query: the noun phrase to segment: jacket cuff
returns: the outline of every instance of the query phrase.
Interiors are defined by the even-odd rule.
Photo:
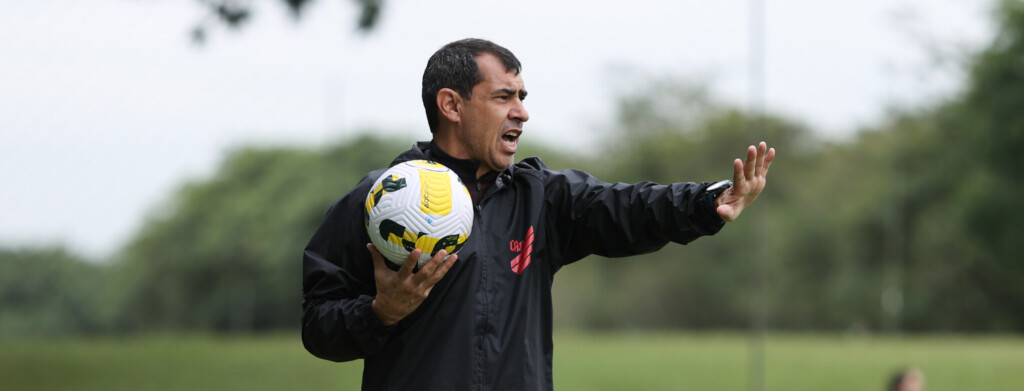
[[[717,212],[714,199],[706,189],[715,183],[713,182],[704,182],[700,184],[701,188],[698,194],[694,216],[698,225],[706,230],[709,235],[714,234],[721,230],[724,226],[725,222]]]
[[[356,339],[363,343],[362,349],[367,356],[372,355],[381,350],[388,341],[397,325],[386,326],[381,322],[372,309],[373,296],[361,295],[354,301],[356,315],[349,326],[349,330],[354,334],[360,337]]]

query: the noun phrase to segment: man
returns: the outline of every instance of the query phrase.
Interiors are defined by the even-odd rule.
[[[442,262],[443,250],[414,272],[417,249],[397,271],[390,269],[370,241],[364,226],[363,205],[368,189],[383,170],[371,172],[350,192],[334,204],[304,252],[302,337],[307,350],[319,357],[337,362],[364,358],[363,390],[552,390],[552,279],[557,269],[591,254],[616,257],[655,251],[669,242],[686,243],[700,236],[714,234],[751,204],[764,187],[765,175],[775,154],[763,144],[748,149],[746,161],[735,160],[733,186],[726,183],[608,184],[581,171],[550,171],[537,157],[514,163],[518,141],[530,116],[522,103],[527,95],[517,58],[507,49],[485,40],[467,39],[446,44],[429,59],[423,78],[423,101],[434,140],[417,144],[391,163],[423,158],[444,164],[456,172],[470,191],[475,207],[472,234],[459,253]]]

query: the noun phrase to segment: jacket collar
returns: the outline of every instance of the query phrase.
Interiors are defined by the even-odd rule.
[[[392,166],[405,161],[421,159],[435,161],[445,165],[454,171],[464,182],[471,181],[477,181],[475,174],[479,167],[480,163],[476,161],[467,159],[459,159],[452,157],[439,148],[433,141],[421,141],[414,144],[411,149],[404,152],[394,159],[390,165]],[[499,173],[495,172],[491,172],[483,176],[478,180],[488,182],[493,181],[499,188],[503,187],[504,183],[510,180],[513,174],[515,165],[514,164],[507,169]]]

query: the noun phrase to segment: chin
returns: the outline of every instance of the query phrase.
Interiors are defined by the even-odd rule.
[[[501,172],[508,169],[510,167],[515,163],[513,158],[508,161],[496,162],[498,164],[494,164],[493,170],[496,171]]]
[[[513,155],[514,156],[510,156],[506,162],[503,162],[503,166],[502,170],[508,169],[510,167],[515,164],[515,156]]]

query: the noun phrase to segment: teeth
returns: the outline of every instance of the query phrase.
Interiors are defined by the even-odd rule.
[[[505,136],[514,137],[518,137],[520,133],[521,132],[515,131],[510,131],[504,134]]]

